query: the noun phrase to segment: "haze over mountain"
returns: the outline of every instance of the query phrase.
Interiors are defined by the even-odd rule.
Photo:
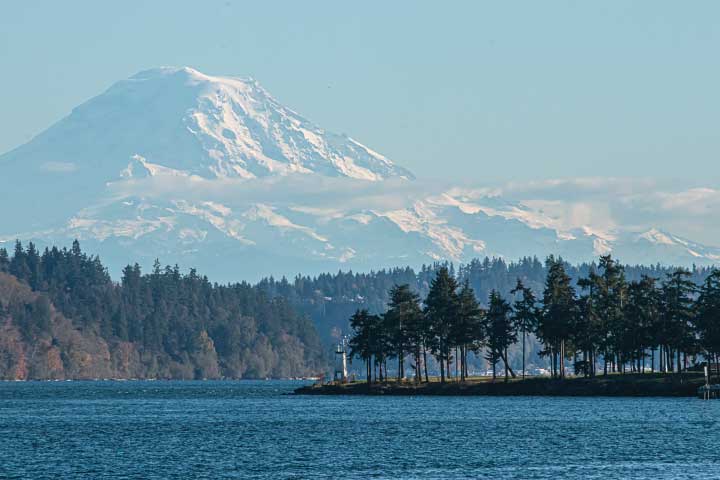
[[[24,145],[0,157],[6,200],[0,206],[0,243],[31,239],[42,245],[80,239],[86,250],[98,252],[115,274],[130,259],[141,259],[148,264],[155,258],[186,267],[197,267],[217,280],[235,280],[273,274],[314,273],[341,268],[367,269],[445,260],[460,262],[479,256],[501,256],[512,259],[525,255],[559,254],[571,261],[588,261],[600,254],[612,253],[628,263],[708,264],[720,261],[720,249],[703,245],[667,231],[664,224],[648,224],[648,197],[639,197],[634,190],[622,197],[623,208],[637,216],[604,215],[604,198],[583,198],[591,181],[558,181],[521,188],[480,186],[482,165],[468,175],[466,186],[438,185],[429,180],[415,180],[412,173],[348,136],[326,131],[278,102],[253,79],[208,76],[193,69],[165,67],[142,72],[115,84]],[[547,194],[581,186],[567,203]],[[614,195],[621,180],[605,179],[608,195]],[[527,188],[545,192],[528,197]]]

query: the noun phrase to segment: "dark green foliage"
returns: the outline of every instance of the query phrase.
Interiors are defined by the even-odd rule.
[[[390,300],[387,311],[384,316],[386,326],[393,355],[398,359],[398,379],[404,378],[404,358],[409,353],[414,356],[415,379],[420,380],[420,353],[421,346],[425,340],[426,325],[425,318],[421,309],[419,296],[410,289],[408,284],[393,286],[390,291]]]
[[[720,271],[716,270],[708,277],[700,289],[696,305],[697,313],[696,321],[697,325],[700,345],[707,354],[710,360],[717,365],[720,360]]]
[[[691,273],[684,269],[678,269],[666,276],[661,288],[662,292],[662,329],[667,362],[672,372],[674,362],[673,355],[675,353],[677,369],[681,371],[681,354],[686,353],[685,360],[688,353],[695,353],[696,346],[695,333],[693,327],[693,316],[694,298],[697,287],[690,279]]]
[[[467,359],[469,350],[478,353],[484,344],[486,336],[484,321],[486,311],[481,308],[475,296],[473,289],[469,286],[469,282],[466,280],[460,290],[457,301],[458,301],[456,316],[451,329],[450,341],[459,351],[459,356],[458,360],[460,368],[460,375],[462,381],[468,376]]]
[[[542,341],[545,347],[544,354],[550,356],[551,362],[551,368],[553,376],[564,377],[565,344],[569,337],[577,317],[577,304],[575,298],[575,292],[562,260],[549,256],[546,263],[548,271],[543,294],[542,308],[540,312],[537,331],[538,338]]]
[[[4,248],[0,248],[0,272],[4,273],[8,273],[10,265],[10,261],[7,250]]]
[[[446,374],[449,374],[449,363],[451,359],[452,339],[451,335],[457,315],[458,308],[457,283],[447,267],[443,267],[438,270],[436,277],[432,280],[428,294],[425,300],[425,314],[428,318],[430,337],[430,349],[439,363],[441,378],[441,382],[445,382]]]
[[[353,333],[349,343],[350,350],[349,355],[351,359],[356,356],[362,359],[366,365],[366,377],[369,384],[372,379],[372,361],[374,357],[377,360],[383,356],[382,345],[384,335],[382,331],[382,321],[379,316],[369,314],[367,310],[359,310],[350,318],[350,323]]]
[[[519,277],[515,287],[510,293],[520,297],[513,303],[513,319],[515,327],[521,332],[522,352],[522,376],[525,377],[526,368],[525,364],[526,358],[525,350],[526,344],[526,334],[536,331],[539,313],[536,305],[537,300],[531,289],[524,286],[522,281]]]
[[[661,326],[661,296],[656,284],[656,279],[644,275],[641,280],[630,282],[628,286],[628,295],[623,314],[624,315],[619,354],[621,358],[630,360],[637,363],[639,371],[643,360],[647,355],[645,350],[652,349],[654,355],[654,349],[661,337],[658,333]]]
[[[50,336],[50,302],[66,317],[82,328],[91,330],[110,343],[131,342],[141,351],[182,363],[189,357],[214,344],[220,371],[227,377],[291,376],[296,372],[316,372],[324,366],[323,348],[310,319],[296,313],[285,298],[268,296],[265,290],[246,283],[224,285],[212,284],[193,270],[183,275],[177,267],[162,267],[157,260],[150,274],[143,274],[137,264],[124,268],[120,284],[113,282],[98,257],[85,255],[76,240],[71,249],[46,249],[40,256],[32,243],[25,249],[17,242],[14,256],[7,263],[9,272],[41,294],[36,302],[25,308],[25,312],[10,312],[26,337]]]
[[[511,307],[506,300],[503,299],[497,291],[491,291],[488,303],[489,307],[486,315],[485,328],[487,345],[485,358],[491,364],[493,373],[493,381],[496,377],[496,366],[499,360],[503,360],[505,367],[505,381],[508,381],[508,372],[510,371],[507,359],[507,348],[517,340],[517,337],[510,314],[511,314]]]
[[[525,261],[523,265],[530,267],[523,278],[518,277],[510,293],[517,298],[511,307],[498,290],[490,290],[487,312],[478,305],[468,277],[464,277],[461,290],[450,268],[441,264],[430,282],[425,301],[424,321],[419,321],[414,335],[401,334],[397,315],[399,298],[409,298],[414,306],[418,298],[410,293],[411,285],[391,288],[391,310],[369,335],[377,335],[373,354],[382,364],[390,351],[401,362],[402,353],[430,350],[438,361],[441,383],[450,377],[450,366],[453,360],[461,381],[467,377],[466,364],[467,351],[484,352],[484,357],[494,369],[501,359],[505,365],[505,377],[514,376],[508,356],[508,347],[517,342],[518,332],[533,334],[543,345],[542,355],[548,356],[553,377],[565,377],[565,361],[573,360],[576,374],[594,377],[598,363],[603,363],[604,372],[645,372],[647,356],[651,359],[651,369],[655,369],[657,351],[660,371],[667,372],[687,370],[689,361],[720,361],[720,275],[719,271],[648,268],[623,266],[607,254],[586,268],[572,267],[552,256],[548,257],[545,267],[537,271],[545,272],[542,301],[538,303],[532,288],[526,286],[525,281],[535,283],[528,276],[537,274],[535,261]],[[458,269],[461,276],[473,271],[496,277],[495,282],[504,283],[508,273],[516,268],[488,260]],[[640,272],[665,273],[666,280],[659,286],[655,277]],[[568,271],[586,273],[575,281]],[[707,277],[698,292],[695,280]],[[429,270],[422,269],[423,282]],[[413,352],[417,365],[420,355]],[[523,339],[523,371],[525,356]]]
[[[439,269],[445,267],[450,270],[451,265],[447,263],[437,263],[414,270],[408,267],[387,269],[363,273],[341,271],[333,274],[323,274],[316,277],[298,276],[293,280],[268,278],[258,283],[258,287],[266,291],[269,297],[282,296],[298,309],[311,317],[315,323],[320,334],[328,344],[334,343],[340,334],[348,332],[348,318],[358,309],[366,309],[371,313],[382,314],[390,300],[389,291],[395,285],[408,284],[411,290],[424,298],[428,293],[431,282]],[[455,269],[458,284],[467,281],[474,292],[478,301],[485,304],[492,290],[496,290],[507,299],[514,298],[510,292],[516,285],[517,279],[521,279],[524,286],[532,291],[536,297],[541,298],[547,273],[546,265],[535,257],[526,257],[514,262],[507,262],[502,259],[476,259]],[[627,281],[639,281],[643,275],[660,279],[675,269],[658,265],[652,266],[624,265],[624,274]],[[572,278],[572,285],[576,287],[579,281],[598,271],[598,263],[586,263],[574,266],[564,263],[565,272]],[[699,267],[692,270],[692,281],[698,284],[703,282],[711,269]],[[535,340],[532,336],[528,344],[532,347],[528,358],[535,357]]]
[[[50,302],[45,295],[39,295],[35,300],[29,303],[23,303],[19,302],[11,305],[9,313],[18,327],[23,337],[26,341],[31,341],[35,339],[49,336],[51,321],[51,309]]]

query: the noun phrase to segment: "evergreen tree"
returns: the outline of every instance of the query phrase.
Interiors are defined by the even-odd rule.
[[[505,380],[507,383],[509,371],[515,378],[515,374],[509,366],[507,355],[507,348],[517,340],[517,339],[511,316],[511,307],[508,302],[503,299],[497,291],[493,290],[490,294],[486,319],[485,331],[487,332],[487,349],[486,358],[492,366],[493,376],[493,382],[496,378],[496,366],[498,361],[502,359],[504,364],[505,374]]]
[[[353,332],[349,341],[350,352],[349,353],[350,359],[357,357],[361,358],[366,364],[366,376],[368,384],[372,384],[372,360],[375,353],[376,343],[375,336],[377,333],[377,326],[380,322],[379,318],[375,315],[370,315],[367,310],[357,310],[350,320],[350,324]]]
[[[574,365],[576,374],[582,373],[586,377],[594,377],[596,373],[596,355],[605,343],[606,335],[603,319],[600,315],[599,297],[598,293],[600,281],[593,266],[586,277],[578,279],[577,285],[584,293],[577,299],[577,315],[572,334],[572,339],[575,349],[582,351],[582,360]]]
[[[695,322],[698,330],[700,344],[708,361],[708,365],[715,363],[716,369],[720,374],[720,270],[714,270],[707,278],[700,289],[696,309],[696,318]]]
[[[18,239],[15,244],[15,250],[9,266],[9,272],[21,281],[28,282],[30,275],[30,271],[27,264],[26,255],[21,243]]]
[[[438,270],[436,277],[431,283],[428,295],[425,301],[425,314],[428,318],[432,339],[431,349],[439,364],[442,384],[446,381],[446,366],[450,360],[451,340],[450,336],[457,313],[458,300],[457,293],[457,281],[451,276],[447,267],[443,267]]]
[[[465,280],[461,289],[458,295],[458,305],[456,315],[456,319],[451,332],[451,343],[457,345],[459,349],[458,360],[460,364],[460,375],[461,381],[465,381],[468,375],[467,360],[469,350],[477,352],[483,347],[485,336],[483,321],[485,312],[481,308],[470,285],[468,280]]]
[[[5,273],[9,271],[10,263],[10,261],[7,250],[4,248],[0,248],[0,271],[1,273]]]
[[[630,282],[628,286],[628,297],[624,312],[625,328],[622,334],[622,347],[623,355],[633,361],[633,370],[644,373],[644,359],[646,355],[645,351],[649,349],[654,352],[654,331],[660,324],[660,296],[656,286],[656,282],[654,278],[643,275],[640,281]],[[654,365],[654,353],[651,361]]]
[[[663,332],[666,345],[666,364],[668,371],[674,371],[673,364],[676,363],[678,374],[683,370],[682,354],[684,353],[686,362],[688,353],[693,353],[697,346],[694,335],[692,323],[693,319],[694,295],[696,291],[696,285],[689,280],[690,272],[685,269],[678,269],[667,275],[662,285]]]
[[[543,305],[540,312],[537,332],[538,336],[545,346],[544,354],[551,357],[551,368],[553,377],[564,378],[565,344],[575,320],[576,312],[575,291],[567,274],[562,260],[549,256],[546,262],[547,274],[543,296]]]
[[[595,276],[598,314],[604,324],[601,328],[604,333],[599,346],[603,354],[604,362],[604,373],[607,374],[608,361],[612,362],[613,372],[624,364],[622,354],[622,342],[625,325],[624,310],[627,297],[627,285],[624,274],[624,268],[609,255],[600,257],[599,268],[601,273]]]
[[[390,299],[385,317],[388,321],[389,334],[393,351],[398,359],[398,380],[404,379],[404,359],[407,353],[411,353],[414,358],[415,381],[420,379],[420,368],[421,350],[425,336],[425,324],[420,304],[419,296],[411,290],[408,284],[392,286],[389,293]]]
[[[525,379],[526,369],[526,333],[534,332],[537,326],[537,320],[538,314],[536,305],[537,301],[531,289],[524,286],[523,282],[518,277],[516,285],[511,292],[514,295],[521,297],[513,303],[513,319],[515,327],[520,330],[522,340],[522,378]]]
[[[41,272],[40,263],[41,261],[40,256],[33,242],[29,242],[25,256],[25,263],[27,266],[27,280],[32,289],[36,290],[40,288],[41,284]]]

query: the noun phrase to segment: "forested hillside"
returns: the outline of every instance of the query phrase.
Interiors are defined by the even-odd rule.
[[[254,378],[304,376],[326,371],[328,346],[341,336],[350,333],[349,318],[360,308],[374,314],[386,311],[392,286],[406,284],[424,299],[438,270],[444,266],[462,284],[466,279],[484,308],[493,289],[510,300],[518,278],[538,296],[542,294],[547,271],[546,265],[536,258],[524,258],[515,262],[487,258],[456,267],[440,262],[417,270],[407,267],[364,273],[344,272],[277,280],[270,278],[253,285],[244,282],[226,285],[214,284],[194,270],[182,274],[177,267],[155,265],[150,273],[143,273],[137,264],[126,266],[119,282],[114,282],[98,257],[85,254],[76,241],[70,249],[50,248],[40,253],[31,242],[26,248],[18,242],[12,255],[0,248],[0,378]],[[623,268],[628,281],[639,280],[643,274],[660,279],[675,269],[668,267],[627,266]],[[564,265],[573,282],[588,276],[596,264]],[[532,337],[528,344],[528,364],[546,365],[547,361],[537,357],[541,347]],[[689,278],[699,285],[711,271],[706,268],[693,268]],[[519,365],[518,349],[512,347],[508,353],[512,366]],[[478,357],[476,367],[481,368],[484,362]]]
[[[447,267],[451,275],[461,283],[467,279],[481,304],[485,305],[492,289],[507,297],[511,297],[510,292],[515,286],[518,278],[537,295],[542,294],[547,271],[545,263],[534,257],[527,257],[512,263],[499,258],[476,259],[469,263],[456,266],[446,263],[438,263],[423,266],[417,271],[409,267],[385,269],[368,273],[340,272],[333,274],[323,274],[315,277],[297,276],[294,280],[267,278],[257,284],[271,296],[281,296],[311,315],[318,326],[321,336],[328,338],[332,336],[333,329],[348,333],[348,318],[358,309],[367,309],[371,313],[384,313],[389,301],[389,290],[395,285],[407,284],[422,297],[426,297],[431,282],[440,268]],[[639,280],[644,275],[659,279],[676,269],[672,266],[660,266],[624,265],[625,276],[628,281]],[[564,264],[567,272],[575,283],[580,278],[587,277],[591,270],[599,268],[594,262],[577,265]],[[711,271],[710,267],[695,267],[690,270],[690,280],[700,285]]]
[[[224,285],[213,284],[193,270],[184,275],[177,267],[161,267],[158,262],[150,273],[143,273],[137,264],[125,268],[120,283],[113,282],[99,258],[82,252],[76,241],[70,249],[45,249],[41,254],[32,243],[25,248],[18,242],[12,255],[0,249],[0,377],[8,379],[93,378],[256,378],[302,376],[324,371],[325,364],[322,346],[311,321],[300,315],[283,299],[270,297],[260,289],[246,283]]]
[[[269,278],[257,284],[271,296],[281,296],[313,318],[320,334],[327,343],[350,332],[349,319],[358,309],[367,309],[371,314],[384,313],[390,300],[389,291],[395,285],[407,284],[422,298],[426,298],[431,283],[440,268],[447,267],[451,275],[461,284],[467,279],[481,305],[486,308],[491,291],[496,290],[505,298],[512,300],[516,298],[511,292],[519,278],[537,297],[541,296],[548,271],[545,263],[534,257],[527,257],[513,263],[497,258],[478,259],[456,267],[447,263],[438,263],[422,267],[417,271],[410,268],[397,268],[366,273],[342,272],[320,275],[316,277],[298,276],[292,281]],[[671,266],[660,266],[624,265],[625,278],[629,281],[638,281],[644,275],[661,280],[676,269]],[[598,265],[594,262],[577,265],[564,264],[565,269],[575,286],[578,279],[587,277],[591,271],[598,270]],[[538,356],[542,346],[531,336],[528,345],[528,357],[530,364],[547,366],[547,360]],[[695,267],[690,270],[689,279],[700,286],[712,269],[705,267]],[[514,368],[520,366],[519,349],[514,345],[509,352],[510,361]],[[485,362],[481,359],[470,358],[479,369]]]

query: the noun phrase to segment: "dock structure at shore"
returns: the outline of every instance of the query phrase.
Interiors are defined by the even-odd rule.
[[[720,367],[716,364],[708,363],[703,367],[705,382],[705,384],[699,387],[697,391],[698,397],[707,400],[720,398],[720,384],[711,384],[710,381],[714,374],[716,375],[720,374]]]
[[[704,385],[698,388],[698,397],[706,400],[715,399],[720,399],[720,384],[715,384],[711,385]]]

